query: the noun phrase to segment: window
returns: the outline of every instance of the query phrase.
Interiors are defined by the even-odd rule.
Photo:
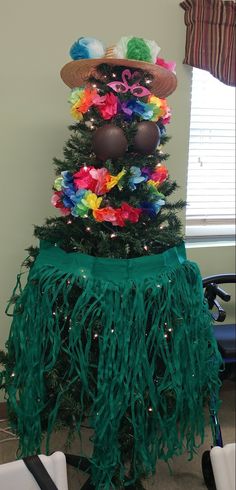
[[[206,71],[193,68],[191,111],[189,151],[186,222],[186,237],[192,237],[221,236],[232,237],[234,233],[235,213],[235,89],[220,82]]]

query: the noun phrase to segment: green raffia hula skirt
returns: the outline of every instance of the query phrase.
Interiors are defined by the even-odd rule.
[[[100,258],[78,253],[68,253],[46,242],[42,242],[39,254],[30,272],[27,284],[16,303],[8,344],[10,358],[14,358],[14,375],[8,372],[8,401],[10,410],[17,416],[17,429],[20,440],[20,455],[27,455],[40,451],[42,435],[42,413],[48,413],[46,430],[49,438],[62,409],[64,399],[71,391],[76,392],[80,414],[74,425],[79,434],[83,417],[89,417],[91,426],[94,430],[94,451],[91,461],[95,488],[109,490],[113,476],[116,471],[123,477],[124,470],[124,456],[119,448],[122,426],[126,423],[132,436],[132,466],[134,478],[155,471],[157,459],[168,459],[180,453],[187,448],[191,456],[204,436],[204,407],[213,394],[217,401],[220,383],[218,377],[219,366],[221,361],[213,334],[210,314],[203,298],[202,280],[197,265],[186,259],[184,244],[168,250],[161,254],[131,259]],[[50,404],[45,381],[60,360],[65,358],[64,382],[55,388],[53,405]]]

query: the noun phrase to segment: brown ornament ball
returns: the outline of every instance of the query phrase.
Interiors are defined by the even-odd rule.
[[[134,138],[134,150],[140,153],[145,154],[152,154],[156,149],[160,142],[160,131],[158,127],[155,122],[147,121],[143,121],[137,125],[137,131]]]
[[[94,134],[92,141],[92,148],[98,159],[104,161],[108,159],[116,159],[124,155],[128,147],[128,143],[125,134],[121,128],[111,124],[107,124],[99,128],[98,128]]]

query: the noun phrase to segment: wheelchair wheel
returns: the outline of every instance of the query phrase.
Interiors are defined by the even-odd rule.
[[[202,471],[205,483],[208,489],[209,490],[216,490],[216,488],[214,476],[211,462],[210,455],[210,451],[208,450],[204,452],[202,456]]]

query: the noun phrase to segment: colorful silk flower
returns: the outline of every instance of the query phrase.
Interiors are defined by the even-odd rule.
[[[139,184],[145,181],[150,185],[156,189],[168,178],[168,171],[166,167],[164,165],[158,164],[153,172],[147,167],[140,168],[136,166],[131,166],[130,169],[131,176],[129,179],[129,187],[133,190],[135,190],[138,183]]]
[[[129,179],[129,188],[130,186],[131,190],[135,190],[138,184],[148,179],[148,177],[142,174],[142,169],[136,166],[131,166],[130,169],[131,176]]]
[[[61,175],[55,179],[54,186],[55,191],[51,200],[52,204],[57,208],[65,215],[71,214],[76,217],[86,218],[92,213],[95,220],[100,222],[105,221],[109,222],[115,226],[125,226],[127,221],[134,223],[138,222],[141,214],[143,212],[154,218],[164,204],[165,204],[164,197],[157,189],[168,177],[168,172],[165,166],[159,164],[153,172],[147,167],[140,168],[134,165],[130,169],[129,187],[134,191],[139,183],[145,182],[149,185],[151,198],[151,202],[140,203],[140,207],[135,208],[124,202],[120,207],[115,209],[110,206],[101,207],[103,197],[99,197],[109,192],[114,186],[119,185],[126,172],[124,168],[115,176],[111,175],[105,167],[100,168],[96,168],[92,166],[84,166],[77,172],[73,174],[67,171],[61,172]]]
[[[114,226],[118,226],[122,227],[125,226],[127,220],[133,223],[139,222],[140,213],[143,211],[139,208],[135,208],[124,202],[120,208],[115,209],[111,207],[101,208],[93,212],[95,219],[100,222],[105,221],[112,223]]]
[[[150,94],[147,102],[143,102],[134,97],[128,100],[121,102],[118,96],[113,93],[108,93],[102,96],[99,95],[96,89],[84,88],[74,88],[71,93],[69,100],[72,106],[71,109],[71,114],[77,121],[81,121],[83,119],[83,115],[92,107],[96,108],[104,120],[109,120],[119,113],[123,113],[125,118],[129,120],[132,119],[133,115],[138,115],[141,119],[146,120],[157,121],[161,119],[163,124],[169,123],[171,114],[166,99],[160,99],[154,95]]]
[[[142,211],[150,217],[153,218],[158,214],[161,209],[162,206],[165,205],[165,200],[160,198],[155,201],[151,202],[143,202],[141,203],[141,207]]]
[[[83,118],[83,114],[87,112],[89,108],[93,105],[93,101],[97,94],[97,93],[96,89],[92,90],[89,88],[77,88],[73,89],[69,98],[69,101],[72,105],[71,112],[71,114],[76,120],[81,121]]]
[[[155,169],[155,170],[150,176],[150,180],[154,182],[155,183],[155,187],[159,187],[168,177],[168,170],[164,165],[158,164]]]
[[[108,93],[107,95],[101,96],[97,95],[94,99],[93,101],[93,105],[98,108],[99,111],[104,120],[108,120],[110,119],[117,114],[118,98],[112,93]]]
[[[166,61],[165,59],[158,57],[157,56],[155,65],[156,64],[163,67],[168,70],[173,72],[174,73],[175,73],[176,67],[176,62],[174,61]]]

